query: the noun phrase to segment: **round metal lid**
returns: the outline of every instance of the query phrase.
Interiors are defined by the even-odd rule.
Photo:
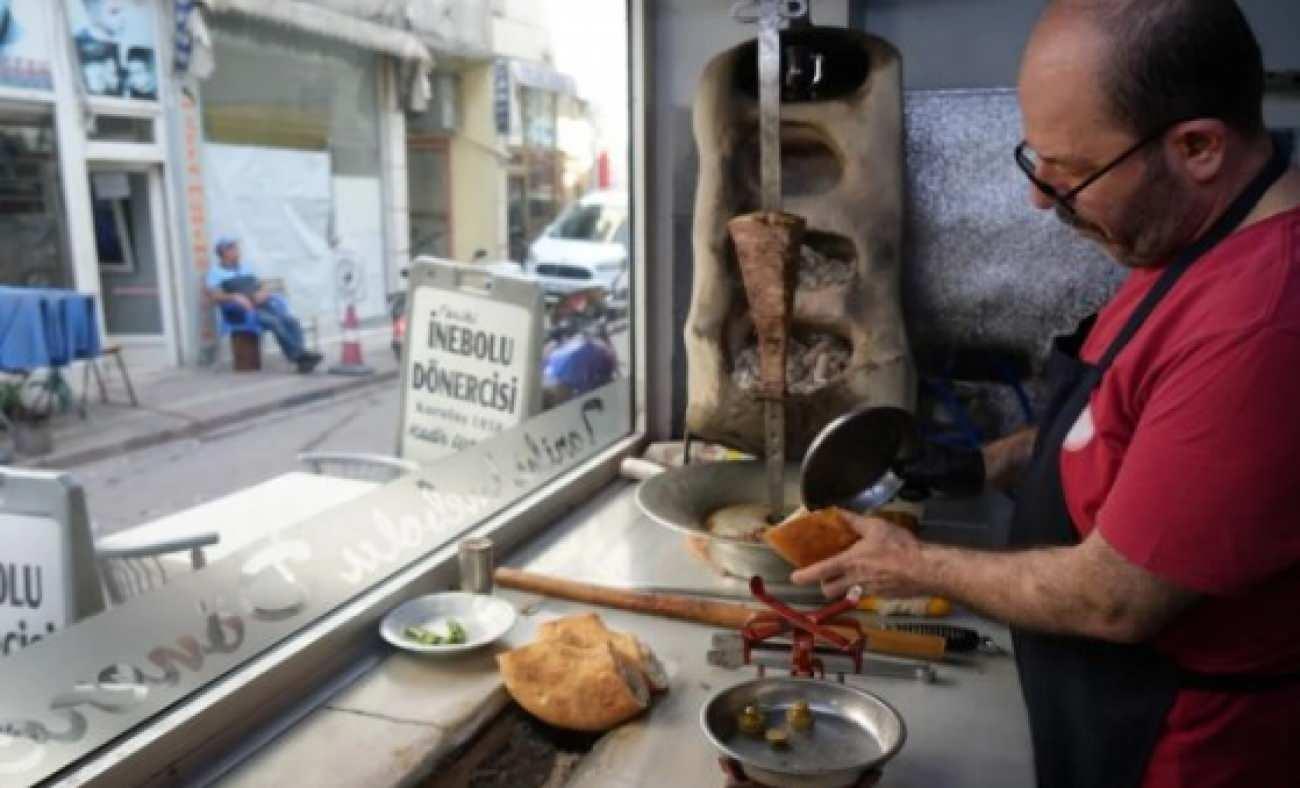
[[[915,452],[919,444],[914,416],[898,407],[867,406],[854,410],[832,421],[813,440],[802,464],[801,489],[804,505],[811,510],[834,506],[861,513],[873,510],[889,502],[904,487],[904,480],[891,470],[900,459]]]

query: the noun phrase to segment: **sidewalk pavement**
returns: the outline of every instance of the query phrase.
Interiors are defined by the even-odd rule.
[[[328,369],[340,360],[341,350],[337,338],[323,341],[319,350],[325,357],[317,370],[307,375],[298,374],[269,337],[263,339],[262,370],[254,372],[233,372],[228,351],[219,363],[206,367],[189,366],[148,369],[133,366],[129,346],[122,351],[140,407],[131,407],[117,367],[110,359],[99,360],[99,368],[108,389],[109,403],[101,403],[92,376],[85,420],[75,407],[51,420],[54,452],[41,456],[17,456],[14,464],[29,467],[64,469],[180,438],[193,437],[277,410],[314,402],[377,385],[396,385],[400,368],[390,345],[391,329],[386,326],[360,330],[364,362],[374,371],[368,376],[329,375]],[[81,395],[82,367],[76,364],[63,372],[79,399]]]

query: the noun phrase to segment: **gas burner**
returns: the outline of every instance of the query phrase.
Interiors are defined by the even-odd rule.
[[[856,608],[862,592],[856,585],[845,598],[815,611],[803,613],[767,593],[762,577],[753,576],[749,584],[752,595],[771,610],[756,614],[741,630],[745,663],[750,664],[754,648],[768,639],[787,636],[792,640],[790,676],[807,678],[825,678],[824,662],[814,654],[820,643],[833,648],[852,658],[855,673],[861,673],[866,640],[860,623],[856,619],[840,615]],[[765,676],[765,667],[761,663],[757,667],[759,677]],[[843,634],[846,629],[852,635],[848,637]]]
[[[747,776],[741,763],[725,756],[718,759],[719,764],[726,777],[725,788],[766,788],[765,784],[752,780]],[[873,788],[878,782],[882,773],[878,771],[870,771],[863,775],[851,788]]]

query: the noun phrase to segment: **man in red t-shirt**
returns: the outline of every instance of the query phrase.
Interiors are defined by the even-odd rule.
[[[1040,783],[1053,785],[1300,786],[1291,750],[1300,736],[1300,492],[1300,173],[1286,164],[1280,141],[1266,134],[1261,116],[1263,71],[1259,46],[1234,0],[1059,0],[1048,6],[1024,54],[1019,87],[1025,138],[1015,157],[1032,182],[1030,199],[1102,247],[1132,273],[1071,349],[1075,375],[1062,390],[1076,404],[1037,436],[1031,430],[988,445],[981,458],[988,482],[1006,487],[1021,480],[1016,528],[1048,534],[1054,501],[1069,538],[1020,541],[1016,552],[982,552],[927,544],[877,518],[852,518],[862,540],[847,552],[793,575],[835,597],[856,584],[881,595],[947,595],[1024,633],[1025,653],[1061,653],[1060,671],[1092,671],[1090,660],[1112,662],[1111,674],[1048,677],[1017,649],[1034,736]],[[1153,688],[1146,711],[1155,713],[1151,737],[1100,769],[1052,751],[1087,751],[1087,745],[1059,738],[1075,709],[1087,720],[1088,690],[1114,692],[1106,676],[1121,682],[1127,653],[1134,668],[1169,681],[1167,695]],[[1113,696],[1118,723],[1125,697]]]

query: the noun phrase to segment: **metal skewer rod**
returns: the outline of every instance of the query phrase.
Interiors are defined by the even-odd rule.
[[[759,22],[758,53],[760,169],[761,209],[766,212],[779,212],[781,208],[780,106],[780,29],[784,3],[780,0],[762,0]],[[781,397],[764,401],[765,455],[768,487],[769,519],[775,523],[782,517],[784,509],[785,436],[784,385],[783,381]]]

